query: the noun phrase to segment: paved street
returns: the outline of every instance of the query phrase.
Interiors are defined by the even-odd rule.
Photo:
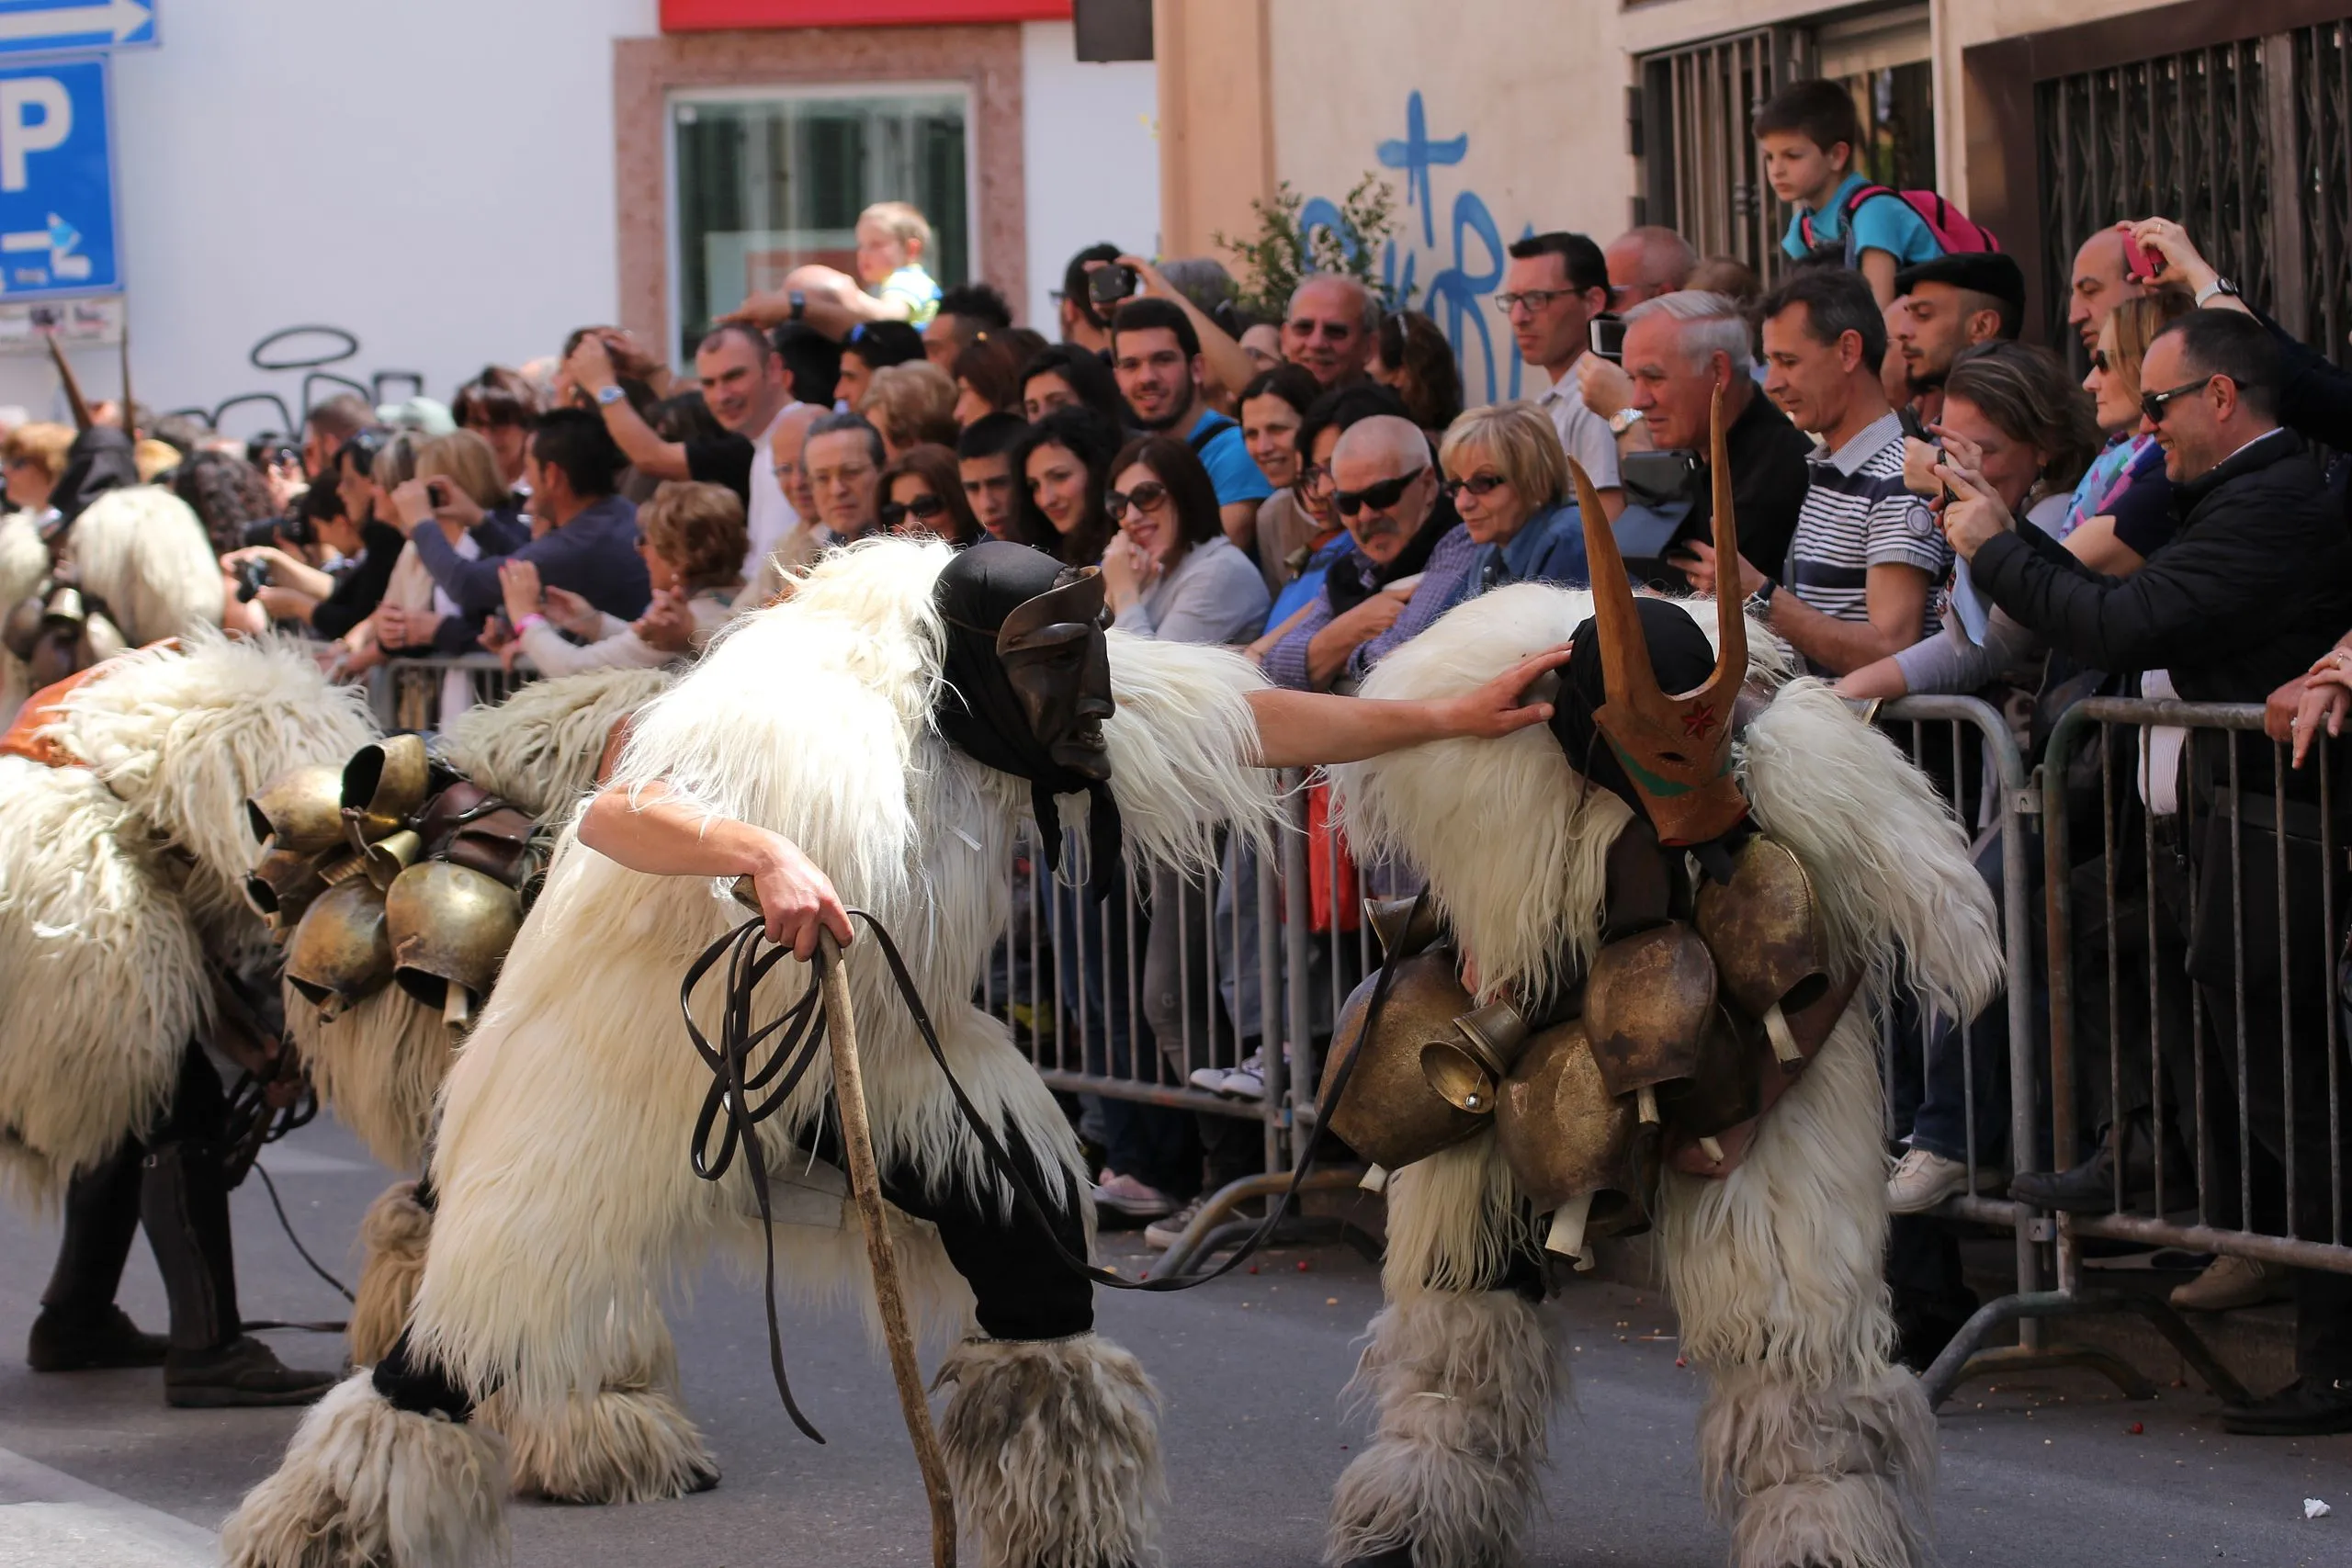
[[[2352,1438],[2267,1444],[2223,1438],[2201,1392],[2172,1389],[2153,1404],[2128,1404],[2087,1380],[2059,1376],[1962,1393],[1943,1419],[1942,1552],[1950,1564],[2342,1564],[2352,1561]],[[513,1512],[515,1562],[524,1568],[622,1563],[919,1565],[927,1558],[920,1494],[885,1370],[845,1320],[797,1318],[787,1353],[802,1402],[831,1442],[815,1448],[792,1432],[768,1385],[756,1292],[715,1273],[674,1315],[690,1403],[727,1470],[718,1491],[678,1503],[611,1509],[521,1506]],[[1362,1434],[1335,1407],[1357,1334],[1377,1301],[1374,1273],[1351,1252],[1289,1253],[1197,1293],[1105,1303],[1105,1327],[1141,1355],[1167,1394],[1166,1439],[1174,1498],[1167,1560],[1178,1568],[1313,1562],[1327,1490]],[[0,1568],[176,1568],[210,1560],[210,1533],[239,1494],[276,1462],[295,1413],[165,1411],[155,1372],[32,1377],[17,1359],[53,1250],[55,1231],[6,1212],[0,1228]],[[1559,1416],[1536,1562],[1713,1568],[1725,1539],[1700,1512],[1690,1438],[1699,1392],[1696,1375],[1676,1367],[1671,1319],[1653,1293],[1591,1284],[1560,1301],[1577,1371],[1575,1404]],[[385,1179],[340,1129],[320,1124],[273,1150],[269,1159],[298,1229],[323,1261],[341,1267],[360,1211]],[[236,1195],[246,1313],[260,1318],[339,1317],[342,1303],[305,1270],[279,1232],[257,1179]],[[161,1287],[142,1248],[122,1298],[144,1326],[163,1326]],[[340,1341],[290,1332],[271,1335],[289,1359],[340,1355]],[[2330,1501],[2335,1516],[2306,1523],[2304,1497]]]

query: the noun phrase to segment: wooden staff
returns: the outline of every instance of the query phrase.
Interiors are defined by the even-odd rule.
[[[877,1303],[905,1422],[913,1445],[930,1504],[934,1568],[956,1568],[957,1533],[954,1500],[919,1365],[882,1196],[865,1100],[850,990],[841,949],[830,932],[820,931],[822,995],[848,1180],[863,1224]]]

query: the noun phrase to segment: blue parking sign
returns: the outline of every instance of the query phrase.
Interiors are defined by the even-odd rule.
[[[0,300],[117,292],[121,289],[111,156],[108,73],[103,57],[0,68]]]

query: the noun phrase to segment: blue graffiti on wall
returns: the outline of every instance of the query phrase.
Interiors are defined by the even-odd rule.
[[[1470,151],[1467,132],[1444,139],[1430,136],[1422,93],[1414,89],[1407,98],[1405,136],[1378,142],[1374,150],[1379,165],[1403,174],[1406,206],[1419,214],[1420,239],[1417,247],[1388,240],[1381,258],[1380,275],[1396,299],[1431,316],[1452,344],[1464,377],[1465,396],[1475,402],[1521,395],[1524,365],[1506,327],[1498,344],[1492,295],[1500,285],[1506,263],[1505,241],[1485,198],[1471,188],[1454,192],[1447,231],[1449,252],[1441,253],[1431,170],[1463,164]],[[1340,233],[1340,210],[1331,199],[1316,196],[1305,202],[1299,217],[1304,229],[1325,228]],[[1423,250],[1430,252],[1431,272],[1424,288],[1419,284]]]

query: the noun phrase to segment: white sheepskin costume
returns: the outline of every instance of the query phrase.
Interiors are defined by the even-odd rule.
[[[222,575],[199,518],[181,498],[158,486],[141,485],[103,492],[74,520],[65,549],[76,581],[85,594],[102,600],[128,642],[135,647],[220,626],[224,597]]]
[[[307,653],[288,641],[232,642],[198,631],[178,648],[128,653],[72,692],[44,733],[79,764],[54,768],[17,757],[0,758],[0,1162],[17,1198],[46,1207],[74,1173],[112,1152],[127,1131],[142,1131],[166,1100],[186,1042],[209,1023],[213,999],[207,958],[250,974],[266,973],[275,948],[242,895],[243,878],[254,852],[243,802],[287,768],[344,758],[374,735],[358,694],[329,685]]]
[[[1871,976],[1818,1055],[1764,1120],[1743,1164],[1720,1181],[1666,1172],[1656,1228],[1688,1356],[1712,1382],[1699,1441],[1709,1501],[1731,1518],[1735,1568],[1909,1568],[1926,1561],[1935,1448],[1931,1416],[1913,1378],[1889,1363],[1893,1333],[1880,1273],[1887,1217],[1872,1011],[1898,979],[1948,1015],[1971,1015],[1998,990],[2002,971],[1992,906],[1959,829],[1921,773],[1815,680],[1790,680],[1769,634],[1750,626],[1751,674],[1775,689],[1734,754],[1754,819],[1803,862],[1825,907],[1834,962]],[[1334,1562],[1411,1543],[1416,1568],[1463,1568],[1517,1561],[1524,1543],[1551,1403],[1566,1377],[1531,1303],[1510,1292],[1479,1290],[1520,1235],[1524,1206],[1489,1131],[1391,1176],[1385,1293],[1356,1382],[1374,1410],[1376,1437],[1340,1479],[1326,1549]],[[1358,850],[1403,855],[1421,869],[1488,994],[1540,987],[1566,954],[1589,955],[1598,944],[1606,852],[1630,808],[1574,773],[1552,734],[1538,727],[1499,740],[1440,742],[1334,770]],[[1469,601],[1383,661],[1363,686],[1365,697],[1431,697],[1461,692],[1568,637],[1592,614],[1589,592],[1522,584]],[[1714,604],[1692,600],[1686,608],[1713,641]]]
[[[5,615],[35,592],[47,578],[50,563],[48,550],[30,514],[17,510],[0,516],[0,615]],[[25,664],[4,647],[0,647],[0,729],[10,724],[25,699],[30,694],[30,678]]]
[[[570,1402],[644,1370],[664,1286],[717,1244],[756,1264],[761,1235],[743,1161],[718,1184],[695,1179],[685,1154],[709,1078],[687,1041],[677,1007],[680,977],[705,947],[744,918],[723,885],[633,873],[565,837],[546,886],[447,1082],[432,1170],[440,1206],[409,1331],[413,1347],[481,1396],[556,1419]],[[958,1077],[986,1116],[1046,1170],[1083,1173],[1076,1137],[1006,1029],[967,1001],[1007,916],[1007,865],[1029,787],[950,750],[932,727],[943,648],[932,589],[953,555],[944,546],[888,539],[838,551],[817,565],[786,603],[743,616],[673,689],[639,713],[616,782],[665,786],[715,817],[746,820],[785,834],[898,938]],[[1149,1557],[1161,1486],[1151,1387],[1130,1354],[1089,1333],[1061,1341],[960,1347],[942,1370],[953,1388],[942,1428],[977,1562],[1068,1567]],[[303,1427],[278,1474],[252,1494],[223,1531],[231,1562],[258,1568],[464,1563],[495,1555],[503,1528],[464,1492],[386,1501],[393,1475],[492,1472],[502,1460],[480,1428],[394,1410],[360,1377]],[[1241,765],[1256,737],[1247,694],[1262,680],[1236,655],[1113,636],[1111,662],[1119,712],[1104,726],[1127,842],[1136,860],[1206,864],[1220,821],[1261,831],[1272,810],[1271,776]],[[847,957],[878,1159],[1003,1197],[869,941]],[[841,1229],[776,1225],[780,1282],[803,1299],[873,1303],[853,1208]],[[972,1325],[972,1298],[932,1232],[894,1225],[917,1328],[933,1345],[960,1339]],[[762,1128],[778,1168],[831,1093],[821,1058],[788,1107]],[[787,960],[763,987],[763,1017],[798,998],[808,972]]]

